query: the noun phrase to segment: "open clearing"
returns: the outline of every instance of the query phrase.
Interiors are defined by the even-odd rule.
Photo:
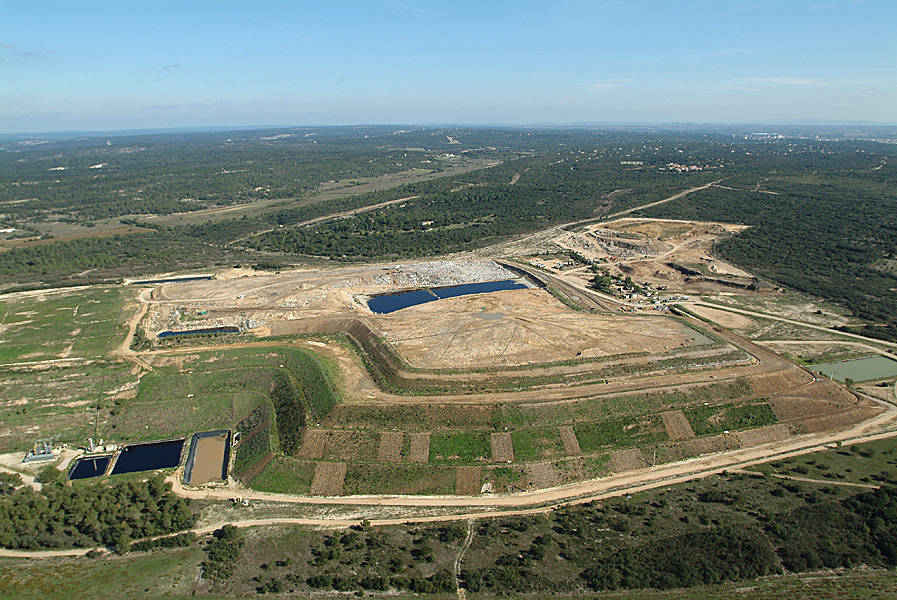
[[[731,330],[713,327],[686,314],[675,316],[646,304],[610,299],[625,314],[576,310],[558,300],[546,286],[565,285],[582,299],[605,302],[582,286],[583,272],[547,265],[551,278],[528,267],[527,288],[443,299],[384,314],[371,313],[366,300],[384,293],[509,279],[524,280],[514,261],[462,259],[294,271],[273,275],[226,268],[208,280],[167,282],[117,290],[105,320],[115,336],[95,341],[93,351],[123,357],[125,373],[103,378],[115,410],[83,412],[79,420],[66,413],[72,437],[86,435],[92,423],[106,439],[143,440],[161,432],[172,435],[229,426],[246,434],[234,452],[241,476],[220,494],[277,493],[332,498],[403,493],[444,499],[446,494],[472,499],[482,494],[515,495],[655,468],[702,456],[727,456],[756,448],[759,455],[860,426],[881,416],[884,408],[811,373]],[[716,224],[628,220],[591,229],[623,248],[628,244],[656,254],[657,260],[680,261],[683,247],[696,256],[727,231]],[[85,314],[74,293],[53,305],[38,299],[8,306],[6,334],[15,341],[16,324],[67,312],[66,321]],[[285,373],[295,384],[296,401],[306,413],[293,432],[281,430],[283,407],[275,403]],[[747,285],[751,278],[716,263],[698,282],[681,279],[681,285],[719,289],[721,277]],[[754,325],[753,317],[695,305],[695,313],[738,331]],[[33,418],[15,412],[16,404],[6,401],[10,440],[27,440]],[[209,337],[156,338],[160,332],[228,328],[240,331]],[[336,403],[319,398],[321,381],[334,388]],[[312,363],[321,368],[319,384],[308,379]],[[641,256],[618,261],[623,273]],[[15,357],[28,357],[25,337]]]
[[[247,276],[247,272],[223,271],[210,280],[156,284],[139,295],[149,308],[138,329],[151,341],[161,331],[238,327],[243,333],[227,338],[221,348],[303,347],[315,352],[338,373],[341,403],[303,428],[292,465],[310,478],[308,493],[331,496],[358,491],[383,494],[402,488],[424,496],[445,490],[447,468],[455,472],[455,495],[479,495],[481,488],[514,493],[523,484],[531,490],[586,478],[627,472],[692,456],[792,441],[795,436],[849,428],[882,412],[880,408],[812,375],[779,356],[728,331],[707,329],[705,323],[686,316],[674,318],[650,309],[627,314],[573,311],[550,294],[536,275],[527,289],[463,296],[425,303],[387,314],[372,314],[365,301],[376,295],[423,288],[519,278],[519,270],[487,259],[458,259]],[[618,223],[619,241],[632,240],[664,258],[684,245],[697,255],[727,230],[717,224],[653,223],[630,219]],[[179,340],[164,340],[136,354],[146,362],[188,355]],[[274,482],[288,462],[272,461],[247,484],[273,490],[291,488]],[[738,327],[753,321],[749,317],[702,307],[716,318],[738,319]],[[743,273],[717,266],[713,276],[744,277]],[[653,234],[656,243],[635,238]],[[575,284],[576,277],[557,273]]]

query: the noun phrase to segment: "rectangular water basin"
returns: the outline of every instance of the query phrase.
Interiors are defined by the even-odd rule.
[[[162,441],[129,445],[123,448],[114,465],[111,475],[177,467],[180,462],[184,439]]]
[[[112,454],[108,455],[95,455],[79,457],[74,462],[69,474],[69,479],[72,480],[96,477],[104,475],[112,459]]]
[[[184,483],[198,485],[226,479],[230,454],[230,430],[218,430],[194,434],[192,438],[185,467]]]
[[[864,358],[812,365],[808,368],[814,371],[843,382],[847,379],[858,382],[889,378],[897,376],[897,362],[884,356],[872,356]]]

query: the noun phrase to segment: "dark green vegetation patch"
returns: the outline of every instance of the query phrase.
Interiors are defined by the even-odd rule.
[[[126,481],[107,486],[103,483],[81,484],[72,487],[48,482],[39,494],[27,485],[0,499],[0,546],[17,549],[60,548],[99,545],[114,547],[125,553],[134,539],[168,534],[191,527],[195,520],[188,500],[174,495],[169,484],[159,475],[144,481]]]
[[[664,441],[668,439],[663,423],[660,417],[656,415],[644,415],[637,417],[627,417],[580,424],[574,427],[581,449],[585,452],[591,452],[602,449],[618,446],[646,445]]]
[[[893,273],[876,267],[897,254],[897,189],[893,186],[894,166],[888,165],[876,170],[879,160],[873,157],[852,156],[843,151],[827,155],[805,153],[791,159],[777,158],[767,168],[775,166],[776,171],[753,174],[747,169],[725,184],[725,188],[711,188],[641,212],[643,216],[745,223],[752,227],[720,243],[715,249],[721,256],[776,282],[815,296],[834,300],[847,308],[856,316],[876,325],[849,330],[868,336],[895,341],[897,336],[897,279]],[[764,192],[754,191],[761,178]]]
[[[721,433],[725,431],[732,431],[774,424],[777,420],[771,406],[766,402],[754,404],[732,405],[698,406],[683,410],[696,435],[712,435]]]

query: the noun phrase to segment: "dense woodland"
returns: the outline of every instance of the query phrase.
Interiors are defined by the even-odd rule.
[[[94,146],[55,147],[45,150],[39,146],[30,152],[0,152],[0,200],[7,219],[30,217],[39,220],[52,212],[78,222],[129,215],[169,214],[244,203],[259,199],[299,197],[328,181],[374,176],[417,168],[439,169],[439,164],[426,159],[421,151],[379,148],[362,137],[350,136],[318,143],[317,134],[309,137],[297,131],[267,135],[263,132],[236,132],[230,135],[198,134],[191,136],[156,136],[113,138],[94,141]]]
[[[51,481],[43,485],[42,492],[37,492],[27,485],[0,497],[0,548],[27,549],[106,546],[128,551],[131,540],[181,531],[192,526],[195,519],[188,500],[174,495],[160,474],[145,481],[126,481],[109,485],[98,483],[69,486]]]
[[[669,203],[642,211],[642,215],[671,218],[687,218],[743,223],[751,228],[720,243],[716,250],[721,256],[780,284],[839,303],[873,326],[862,328],[862,334],[897,341],[897,276],[878,267],[897,256],[897,185],[892,181],[894,168],[875,169],[875,161],[866,159],[863,169],[857,169],[856,161],[844,159],[845,164],[832,160],[820,165],[810,156],[793,159],[807,168],[829,166],[827,173],[818,168],[810,175],[783,160],[782,170],[789,168],[786,172],[764,179],[761,192],[744,189],[710,188]],[[740,183],[747,188],[748,180],[744,177]]]
[[[874,477],[883,487],[860,492],[839,486],[768,478],[758,474],[724,475],[660,490],[565,507],[543,515],[509,516],[481,519],[472,524],[471,538],[463,522],[374,528],[366,523],[341,531],[306,532],[289,553],[284,551],[283,539],[242,542],[238,531],[218,532],[207,548],[227,547],[225,565],[211,567],[218,576],[212,591],[232,595],[254,591],[260,594],[310,594],[314,591],[383,592],[445,593],[455,591],[455,582],[446,568],[456,558],[465,539],[471,540],[462,564],[459,583],[470,593],[499,597],[647,589],[668,590],[749,581],[759,577],[824,570],[858,568],[893,571],[897,564],[897,491],[885,470]],[[804,458],[788,460],[789,472],[804,473],[810,463],[837,479],[826,464]],[[873,459],[874,452],[853,447],[864,460],[893,464],[892,449]]]

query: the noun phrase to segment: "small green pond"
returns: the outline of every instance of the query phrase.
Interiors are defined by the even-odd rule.
[[[884,356],[871,356],[863,358],[813,365],[808,368],[812,370],[842,382],[849,378],[853,381],[858,382],[897,377],[897,362]]]

